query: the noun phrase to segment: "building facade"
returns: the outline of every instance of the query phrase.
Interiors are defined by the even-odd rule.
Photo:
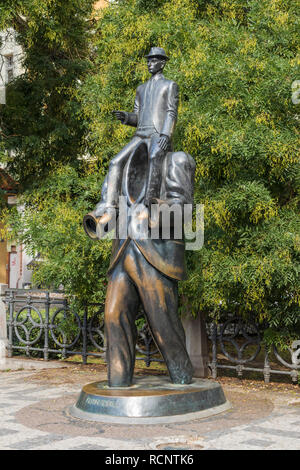
[[[30,268],[33,259],[25,252],[23,245],[20,245],[13,241],[7,241],[4,235],[3,226],[0,222],[0,284],[6,284],[11,288],[23,288],[30,285],[31,281],[32,272]],[[18,184],[6,173],[4,169],[0,169],[0,185],[3,201],[7,206],[17,205],[17,200]]]
[[[5,104],[6,100],[6,85],[23,72],[22,60],[23,54],[21,46],[17,44],[15,31],[11,28],[8,28],[7,30],[0,32],[0,105]]]
[[[27,266],[31,260],[24,250],[23,246],[13,241],[7,241],[1,234],[2,226],[0,223],[0,283],[5,284],[12,288],[21,288],[30,284],[32,273]],[[6,86],[23,72],[22,60],[23,54],[21,46],[17,43],[15,31],[11,28],[0,32],[0,106],[6,105]],[[18,185],[7,173],[3,164],[0,170],[0,186],[4,202],[9,206],[17,204],[17,199]]]

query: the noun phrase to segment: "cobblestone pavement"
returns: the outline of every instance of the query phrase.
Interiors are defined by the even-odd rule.
[[[233,409],[220,415],[186,423],[150,426],[140,425],[127,426],[85,422],[71,417],[68,413],[68,407],[75,402],[81,387],[79,383],[56,384],[30,380],[35,373],[32,371],[0,372],[0,450],[81,450],[105,450],[188,449],[205,449],[274,450],[300,450],[300,399],[298,386],[294,391],[274,394],[270,400],[267,392],[256,393],[236,391],[224,386],[224,391],[233,405]]]

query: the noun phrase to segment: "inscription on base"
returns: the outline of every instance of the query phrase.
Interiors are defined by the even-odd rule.
[[[108,400],[104,400],[97,398],[87,397],[86,402],[89,405],[101,407],[107,408],[105,407],[116,407],[116,403],[113,401]]]

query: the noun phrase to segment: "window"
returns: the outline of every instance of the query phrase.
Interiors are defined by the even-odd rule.
[[[13,80],[14,76],[14,59],[12,54],[7,56],[6,57],[6,63],[7,79],[7,83],[11,82]]]
[[[12,81],[14,77],[13,70],[14,69],[9,69],[7,72],[7,81],[8,83]]]
[[[9,67],[13,67],[13,55],[10,55],[6,57],[7,61],[7,66]]]

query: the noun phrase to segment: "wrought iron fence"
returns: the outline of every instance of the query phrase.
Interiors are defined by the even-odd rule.
[[[267,346],[263,343],[262,338],[263,328],[255,323],[250,321],[245,322],[239,317],[232,317],[220,324],[213,324],[207,325],[208,337],[211,343],[211,361],[209,365],[213,378],[217,378],[218,369],[230,369],[235,370],[240,379],[245,371],[254,372],[261,372],[266,383],[270,382],[271,374],[278,374],[290,376],[293,383],[299,382],[300,372],[300,341],[294,341],[291,347],[286,346],[280,354],[275,345]]]
[[[71,356],[80,355],[85,365],[89,356],[99,357],[105,359],[105,347],[103,306],[96,304],[88,304],[81,312],[77,312],[70,308],[66,299],[60,295],[42,291],[33,293],[24,291],[12,291],[7,291],[3,300],[7,304],[8,354],[9,358],[13,356],[14,351],[22,351],[27,355],[39,354],[46,360],[54,356],[65,359]],[[148,368],[152,362],[163,362],[158,350],[155,346],[147,324],[141,313],[137,319],[138,340],[137,345],[137,360],[143,360]]]
[[[82,312],[77,312],[71,309],[65,298],[58,294],[51,294],[47,292],[10,291],[6,291],[4,300],[7,306],[8,354],[11,357],[15,351],[24,351],[27,355],[40,354],[46,361],[51,357],[60,357],[64,359],[76,355],[82,356],[82,360],[85,365],[89,356],[99,357],[105,359],[105,342],[104,331],[103,306],[96,304],[86,305]],[[207,324],[210,354],[209,366],[213,378],[217,377],[219,369],[235,370],[239,378],[246,371],[259,372],[263,374],[265,382],[269,382],[271,374],[289,375],[294,383],[298,382],[300,371],[300,340],[293,343],[291,347],[287,347],[284,353],[278,351],[274,345],[270,350],[264,346],[262,339],[262,327],[252,322],[244,322],[240,317],[233,317],[217,325],[213,323]],[[164,362],[154,342],[146,320],[141,311],[136,322],[138,331],[137,354],[137,360],[143,361],[148,368],[152,362]]]

